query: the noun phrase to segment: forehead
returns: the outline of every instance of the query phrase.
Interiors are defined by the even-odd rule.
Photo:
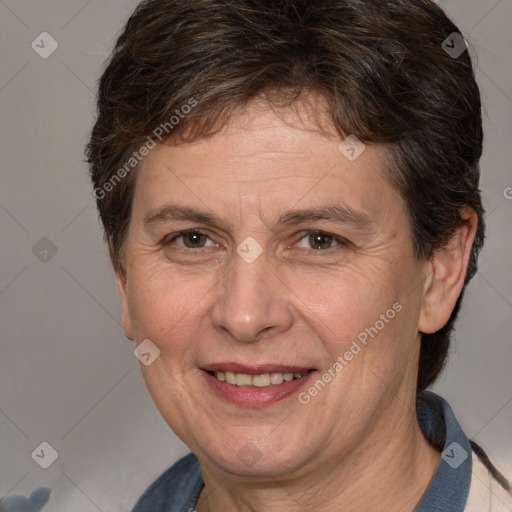
[[[162,144],[153,149],[142,163],[137,181],[135,201],[141,203],[145,212],[170,202],[183,201],[184,205],[194,205],[220,212],[235,207],[239,210],[256,208],[275,212],[295,206],[314,207],[338,202],[372,217],[379,217],[387,207],[401,202],[395,190],[387,183],[385,165],[385,147],[367,144],[359,157],[352,161],[339,148],[342,138],[337,134],[320,104],[315,116],[311,112],[311,107],[298,105],[291,108],[275,110],[266,105],[259,103],[248,107],[244,113],[231,119],[225,127],[214,135],[191,142],[178,144]],[[323,129],[319,129],[319,120],[323,117]]]

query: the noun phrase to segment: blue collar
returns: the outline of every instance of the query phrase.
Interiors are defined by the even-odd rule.
[[[429,443],[442,451],[442,456],[429,487],[413,512],[444,512],[448,509],[452,512],[464,512],[471,482],[472,466],[471,447],[468,440],[457,421],[451,408],[445,400],[432,392],[424,391],[417,394],[417,415],[419,426]]]
[[[432,392],[424,391],[417,394],[417,417],[420,428],[428,442],[443,452],[431,483],[413,512],[464,512],[472,474],[471,449],[469,442],[458,423],[451,408],[445,400]],[[157,510],[164,512],[189,512],[194,510],[204,484],[198,460],[191,452],[177,462],[154,482],[139,499],[132,512],[153,512]]]

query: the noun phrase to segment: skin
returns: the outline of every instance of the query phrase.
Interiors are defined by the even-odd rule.
[[[468,222],[431,261],[415,260],[404,202],[384,178],[384,147],[371,145],[352,163],[338,151],[339,136],[322,133],[300,105],[277,112],[256,101],[214,136],[191,143],[161,145],[151,151],[139,168],[126,247],[126,279],[117,274],[125,335],[139,343],[148,337],[160,350],[160,356],[150,366],[140,366],[149,391],[164,420],[199,458],[205,483],[197,511],[300,511],[363,510],[412,511],[432,478],[440,456],[422,437],[414,414],[420,332],[434,332],[446,323],[461,290],[476,226],[475,213],[465,210]],[[398,301],[403,309],[305,406],[293,395],[266,407],[241,407],[221,399],[209,388],[199,367],[212,362],[233,361],[247,364],[272,363],[314,368],[319,376],[350,348],[352,341]],[[284,211],[329,205],[344,205],[365,215],[371,223],[363,229],[352,224],[307,220],[296,225],[277,226],[277,219]],[[145,223],[143,219],[169,203],[203,210],[219,217],[223,225],[210,226],[189,220],[167,220]],[[250,235],[264,251],[253,263],[246,263],[235,250]],[[335,236],[318,249],[305,232],[317,230]],[[249,443],[260,459],[249,466],[237,454]],[[208,237],[196,239],[175,238],[182,230],[202,228]],[[320,112],[324,104],[315,98],[312,103]]]

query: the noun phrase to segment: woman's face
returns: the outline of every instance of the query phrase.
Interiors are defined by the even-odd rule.
[[[408,406],[414,404],[418,350],[418,328],[427,266],[413,258],[407,212],[399,195],[384,179],[384,149],[370,145],[353,161],[359,150],[339,150],[340,140],[320,134],[313,123],[307,127],[288,109],[286,123],[269,109],[251,107],[242,115],[233,119],[227,129],[205,140],[176,146],[159,145],[149,153],[138,172],[126,252],[126,285],[118,277],[125,333],[138,344],[148,338],[160,351],[160,356],[142,370],[149,391],[164,420],[203,462],[231,474],[276,476],[296,474],[333,463],[392,431]]]

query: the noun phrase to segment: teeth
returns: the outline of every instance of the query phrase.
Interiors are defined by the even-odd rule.
[[[250,386],[252,383],[252,379],[251,375],[247,374],[235,373],[236,379],[236,385],[239,386]]]
[[[270,376],[270,383],[273,384],[281,384],[284,380],[284,374],[282,373],[271,373]]]
[[[270,386],[271,384],[270,373],[264,373],[266,374],[256,375],[252,377],[252,385],[256,387],[263,387]]]
[[[236,385],[236,377],[235,373],[226,371],[225,374],[225,381],[229,383],[230,384]]]
[[[267,387],[271,385],[276,385],[280,384],[284,381],[288,382],[302,377],[306,372],[296,372],[294,373],[290,372],[286,373],[276,372],[253,375],[226,371],[226,372],[218,371],[214,373],[215,377],[221,381],[224,381],[230,384],[240,386]]]

